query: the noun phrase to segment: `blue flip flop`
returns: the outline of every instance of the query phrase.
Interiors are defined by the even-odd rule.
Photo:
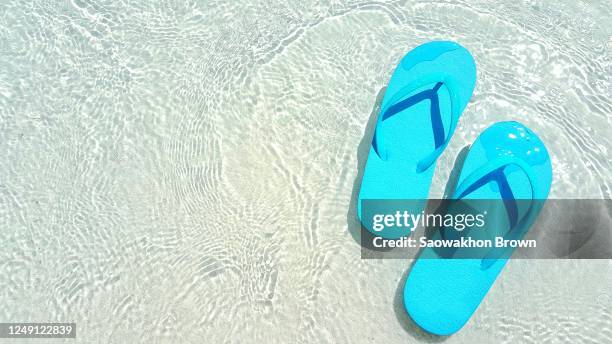
[[[499,200],[505,207],[504,216],[498,216],[494,222],[485,226],[484,230],[501,232],[504,238],[513,239],[522,239],[537,217],[548,195],[552,179],[552,170],[550,158],[543,142],[528,128],[518,122],[499,122],[486,129],[471,146],[463,165],[452,199],[483,200]],[[404,286],[404,304],[409,315],[418,325],[428,332],[439,335],[449,335],[459,330],[468,321],[491,287],[514,249],[496,249],[494,245],[481,259],[464,259],[440,258],[434,248],[424,248],[412,268]],[[505,254],[499,250],[506,250]]]
[[[378,200],[387,199],[427,199],[432,178],[437,159],[447,146],[453,134],[460,116],[472,95],[476,78],[476,68],[473,57],[465,48],[454,42],[442,41],[435,41],[418,46],[404,56],[391,78],[383,100],[361,185],[358,202],[358,217],[362,219],[361,204],[364,199]],[[365,228],[379,236],[387,238],[398,238],[410,234],[410,228],[400,231],[374,231],[369,224],[362,221]],[[417,213],[423,209],[412,209]]]

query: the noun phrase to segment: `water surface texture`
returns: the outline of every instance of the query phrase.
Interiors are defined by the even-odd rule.
[[[475,93],[460,121],[455,136],[438,163],[430,197],[441,197],[457,155],[485,128],[499,120],[518,120],[534,130],[548,146],[554,169],[552,198],[612,198],[612,52],[612,14],[609,1],[493,2],[417,2],[323,1],[199,2],[75,1],[48,2],[7,0],[0,7],[0,322],[33,321],[75,321],[78,342],[157,342],[402,343],[435,342],[443,340],[421,332],[405,315],[400,296],[410,260],[361,260],[353,208],[379,102],[396,63],[412,47],[432,39],[456,40],[473,52],[479,72]],[[595,343],[612,342],[612,261],[511,261],[468,325],[444,343],[520,342]]]

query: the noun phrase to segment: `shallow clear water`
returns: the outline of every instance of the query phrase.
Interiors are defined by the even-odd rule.
[[[59,3],[4,1],[0,8],[0,321],[76,321],[79,342],[375,342],[400,343],[440,341],[419,331],[402,312],[401,289],[411,261],[360,259],[360,247],[355,238],[354,200],[372,132],[377,102],[398,60],[414,46],[432,39],[455,39],[470,50],[478,63],[478,79],[475,93],[446,152],[439,161],[430,196],[440,198],[457,154],[490,124],[502,120],[519,120],[534,130],[548,146],[555,170],[552,198],[612,198],[612,100],[611,8],[609,3],[481,3],[453,2],[429,4],[411,2],[277,3],[194,2],[166,4],[74,1]],[[469,324],[446,343],[508,342],[612,342],[612,261],[511,261]]]

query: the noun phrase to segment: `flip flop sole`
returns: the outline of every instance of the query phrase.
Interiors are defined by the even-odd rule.
[[[367,160],[358,199],[358,215],[366,229],[379,236],[387,238],[399,238],[409,234],[409,229],[377,232],[372,229],[367,221],[363,222],[361,209],[362,200],[401,199],[427,199],[435,166],[435,161],[447,145],[452,135],[460,115],[466,106],[473,92],[476,78],[476,66],[470,53],[456,42],[436,41],[418,46],[406,55],[395,70],[387,88],[379,116],[374,139]],[[423,209],[414,209],[416,213]]]
[[[411,318],[421,327],[428,332],[439,335],[449,335],[458,331],[465,325],[484,298],[508,260],[508,254],[498,258],[487,256],[493,259],[451,259],[439,257],[433,248],[424,248],[412,268],[404,286],[404,305]],[[479,186],[463,197],[459,193],[471,187],[461,186],[472,182],[469,176],[478,175],[479,169],[493,161],[513,159],[530,170],[529,173],[514,165],[502,165],[504,179],[511,190],[512,197],[518,200],[530,200],[534,207],[517,224],[520,228],[515,238],[520,239],[536,219],[541,207],[548,195],[552,179],[552,169],[549,155],[542,141],[529,129],[517,122],[499,122],[484,131],[470,148],[459,177],[458,186],[453,198],[490,200],[501,199],[506,195],[493,180],[484,179],[485,183],[479,182]],[[510,226],[510,221],[502,221],[501,226]],[[497,223],[487,225],[492,229],[501,225]]]

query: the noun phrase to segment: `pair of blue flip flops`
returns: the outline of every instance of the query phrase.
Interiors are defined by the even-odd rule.
[[[473,92],[476,80],[476,68],[474,60],[469,51],[455,42],[435,41],[417,47],[404,56],[392,76],[383,100],[361,185],[358,204],[358,214],[361,219],[362,200],[420,200],[427,199],[437,159],[446,148],[455,130],[457,123]],[[521,200],[533,200],[533,206],[522,214],[522,218],[505,224],[509,227],[522,226],[520,231],[507,227],[506,233],[518,233],[512,239],[520,239],[535,220],[541,208],[542,201],[548,197],[552,178],[552,169],[549,155],[543,142],[527,127],[517,122],[498,122],[483,131],[471,146],[464,161],[452,199],[470,199],[501,200],[512,203]],[[486,257],[482,259],[426,259],[437,255],[433,248],[424,248],[411,270],[404,287],[404,305],[411,318],[426,331],[439,335],[449,335],[459,330],[469,319],[485,296],[506,263],[507,257]],[[375,232],[364,226],[376,235],[391,239],[409,235],[409,231]]]

